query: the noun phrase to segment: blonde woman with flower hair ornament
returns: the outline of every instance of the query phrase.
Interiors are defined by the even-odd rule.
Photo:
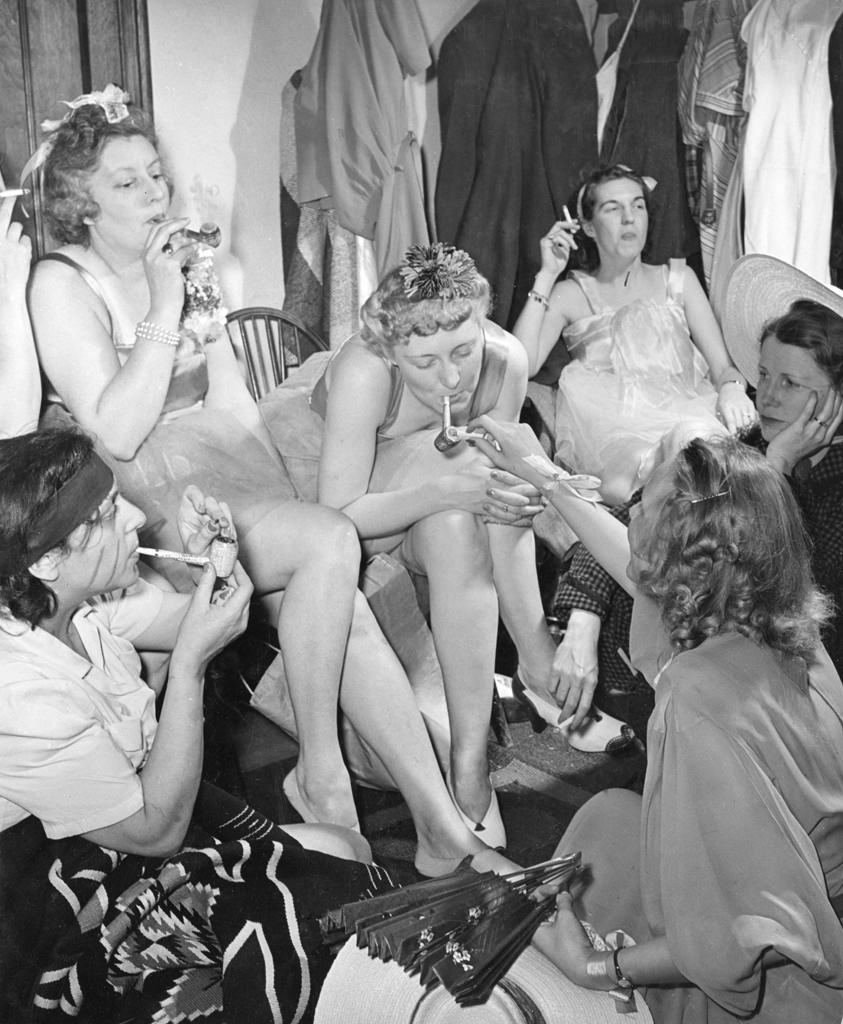
[[[405,675],[357,587],[360,546],[349,520],[332,510],[300,502],[262,424],[225,332],[218,285],[206,251],[185,236],[186,219],[169,217],[170,187],[150,120],[123,95],[109,90],[73,101],[70,113],[52,129],[42,149],[45,210],[52,232],[63,244],[35,267],[30,307],[40,356],[50,386],[48,424],[76,422],[98,438],[98,450],[114,474],[122,493],[145,513],[144,542],[157,549],[179,549],[178,511],[185,492],[198,528],[207,538],[237,530],[240,556],[259,594],[267,596],[277,613],[278,633],[298,729],[299,761],[284,781],[284,793],[303,820],[359,828],[350,780],[337,735],[338,702],[362,737],[380,756],[410,806],[419,835],[418,863],[431,870],[480,846],[457,816],[443,785],[429,782],[438,765]],[[204,491],[229,502],[222,511],[201,498]],[[180,561],[158,561],[162,572],[186,568]],[[189,270],[198,250],[201,258],[197,274]]]
[[[450,787],[458,808],[491,846],[506,841],[489,778],[486,751],[499,611],[519,653],[519,675],[523,684],[545,696],[559,722],[573,716],[572,742],[628,745],[617,721],[587,719],[589,705],[556,690],[553,643],[543,612],[536,575],[532,518],[542,507],[541,491],[496,471],[476,449],[466,426],[470,418],[484,413],[503,421],[517,421],[526,390],[526,357],[516,339],[489,320],[490,289],[469,255],[443,243],[410,247],[400,266],[389,273],[362,308],[362,330],[334,353],[310,358],[305,368],[260,403],[263,417],[302,495],[341,510],[355,523],[366,553],[386,552],[429,581],[432,631],[444,678],[451,733]]]

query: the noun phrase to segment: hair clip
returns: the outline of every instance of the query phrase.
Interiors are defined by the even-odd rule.
[[[465,252],[445,243],[437,242],[430,245],[415,245],[409,248],[399,269],[402,280],[404,293],[407,298],[428,299],[436,298],[449,299],[468,296],[474,291],[477,273],[473,259]]]
[[[716,493],[695,498],[689,499],[689,504],[696,504],[712,500],[729,495],[730,495],[730,491],[728,487]]]

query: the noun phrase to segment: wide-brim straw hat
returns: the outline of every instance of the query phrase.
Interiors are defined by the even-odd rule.
[[[416,976],[410,976],[394,961],[386,963],[370,957],[367,950],[356,947],[356,938],[352,936],[341,950],[331,967],[319,997],[314,1020],[315,1024],[526,1024],[530,1022],[592,1024],[617,1024],[618,1014],[614,998],[607,992],[587,990],[572,983],[545,956],[530,947],[522,953],[484,1005],[462,1008],[442,986],[426,991]],[[653,1024],[652,1015],[640,995],[635,993],[636,1010],[623,1016],[624,1024]]]
[[[794,301],[806,299],[821,303],[843,318],[843,292],[835,288],[826,286],[789,264],[772,256],[760,254],[749,254],[738,259],[731,268],[727,277],[721,322],[726,347],[735,365],[753,386],[757,385],[760,344],[763,330],[770,321],[787,313]]]

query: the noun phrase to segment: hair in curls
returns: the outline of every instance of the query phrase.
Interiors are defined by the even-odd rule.
[[[491,295],[489,283],[479,272],[473,272],[469,293],[463,297],[416,299],[406,296],[399,267],[387,275],[361,309],[361,338],[365,344],[382,356],[388,357],[391,349],[398,344],[407,344],[411,335],[429,336],[440,330],[454,330],[472,316],[479,321],[487,315],[491,308]]]
[[[766,324],[762,332],[761,343],[769,337],[775,337],[780,343],[804,349],[810,353],[819,367],[828,375],[835,390],[843,390],[843,318],[823,304],[810,300],[804,299],[793,302],[788,312]]]
[[[581,186],[581,200],[572,204],[583,221],[592,221],[594,213],[597,187],[608,182],[620,180],[629,180],[638,184],[641,188],[648,216],[648,235],[642,252],[647,253],[650,241],[650,231],[649,222],[652,210],[651,191],[641,175],[623,165],[615,164],[607,166],[599,167],[586,177]],[[581,226],[576,233],[576,241],[581,244],[580,262],[585,270],[592,272],[600,266],[599,252],[594,240],[583,231]]]
[[[76,430],[61,429],[26,434],[0,441],[0,546],[25,550],[27,537],[33,524],[48,508],[56,490],[69,480],[91,457],[94,447],[92,438]],[[56,597],[52,590],[25,568],[10,575],[0,575],[0,607],[16,618],[34,626],[55,611]]]
[[[830,616],[830,601],[815,587],[810,567],[809,544],[797,506],[788,486],[760,453],[731,437],[708,441],[697,438],[680,451],[673,463],[673,491],[662,507],[643,550],[636,552],[647,567],[639,571],[638,585],[657,600],[673,647],[680,650],[692,649],[710,637],[732,630],[782,652],[810,659],[820,640],[820,629]]]
[[[105,144],[115,138],[144,137],[157,149],[157,138],[151,121],[141,109],[130,104],[128,116],[119,122],[109,123],[103,110],[98,104],[87,104],[75,109],[65,121],[50,135],[51,147],[42,168],[46,220],[55,238],[64,243],[87,245],[89,234],[87,220],[93,220],[100,214],[99,206],[90,196],[87,179],[97,169]],[[169,178],[164,176],[170,190]]]

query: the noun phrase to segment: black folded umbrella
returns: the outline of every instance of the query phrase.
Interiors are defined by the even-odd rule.
[[[419,974],[421,983],[429,988],[442,984],[461,1006],[485,1003],[497,983],[528,944],[538,925],[555,913],[555,892],[568,886],[581,867],[578,853],[503,875],[473,871],[466,860],[454,873],[392,890],[333,909],[320,921],[326,943],[356,934],[358,946],[385,962],[393,959],[410,974]],[[551,895],[540,895],[537,890],[546,885],[555,886]]]

